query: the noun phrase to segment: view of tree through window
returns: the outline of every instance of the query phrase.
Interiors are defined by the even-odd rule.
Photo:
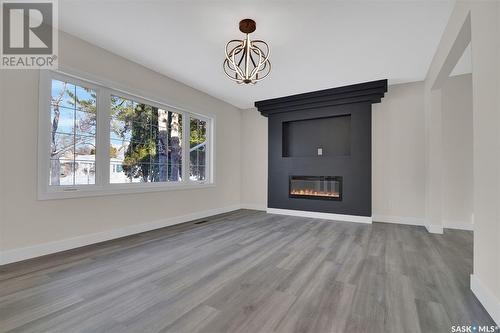
[[[111,96],[110,143],[110,183],[181,181],[182,176],[182,115],[178,113],[167,111],[153,106],[116,96]]]
[[[51,136],[50,159],[50,173],[49,184],[54,186],[63,185],[74,185],[95,184],[96,120],[97,111],[96,102],[96,92],[90,89],[58,80],[52,80],[51,93]]]
[[[46,132],[39,132],[39,152],[49,152],[39,156],[40,174],[47,175],[39,181],[40,197],[59,198],[87,196],[97,193],[113,193],[167,189],[177,187],[203,186],[196,183],[210,183],[213,170],[209,164],[212,160],[209,142],[214,120],[202,115],[196,115],[184,110],[180,110],[122,92],[88,81],[59,73],[48,72],[46,76],[41,75],[42,84],[39,92],[43,95],[50,93],[50,99],[44,107],[40,117],[41,125],[46,125]],[[118,184],[136,184],[131,187]]]
[[[206,179],[206,155],[207,133],[207,123],[204,121],[195,118],[191,118],[190,123],[190,180],[202,181]]]

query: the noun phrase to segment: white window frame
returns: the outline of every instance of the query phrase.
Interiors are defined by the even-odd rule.
[[[57,71],[45,70],[40,70],[39,91],[38,145],[38,200],[45,200],[123,194],[192,189],[197,189],[215,186],[214,167],[214,142],[215,116],[203,114],[172,105],[160,98],[150,96],[146,93],[125,87],[110,81],[94,77],[86,73],[79,73],[73,70],[61,69]],[[183,119],[182,152],[182,180],[174,182],[132,183],[114,184],[110,183],[110,164],[109,160],[110,132],[111,95],[119,96],[166,110],[181,114]],[[53,79],[67,82],[95,90],[97,94],[97,105],[96,158],[95,163],[96,173],[95,184],[87,185],[67,185],[53,186],[49,185],[50,172],[51,120],[50,102],[52,81]],[[202,181],[193,181],[189,179],[189,154],[190,120],[191,116],[207,122],[207,156],[206,179]]]

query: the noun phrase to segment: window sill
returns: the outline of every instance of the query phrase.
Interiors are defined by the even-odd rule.
[[[175,191],[180,190],[195,190],[216,187],[215,183],[203,183],[189,182],[185,183],[182,182],[174,184],[169,183],[159,184],[113,184],[105,186],[89,185],[86,186],[70,187],[71,186],[54,189],[50,189],[47,191],[40,191],[38,194],[38,201],[60,199],[65,199],[87,197],[91,197],[115,195],[134,194]]]

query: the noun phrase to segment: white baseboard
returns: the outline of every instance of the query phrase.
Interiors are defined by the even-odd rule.
[[[293,216],[313,218],[324,219],[329,220],[349,222],[366,223],[372,224],[372,217],[352,215],[339,214],[327,213],[316,212],[295,210],[282,209],[270,208],[268,207],[266,211],[271,214],[288,215]]]
[[[473,231],[474,227],[472,224],[462,223],[455,223],[451,221],[443,221],[443,225],[433,225],[429,224],[426,218],[395,216],[384,215],[374,214],[372,217],[373,222],[379,222],[400,224],[409,225],[421,226],[425,226],[429,232],[434,233],[442,234],[444,229],[455,229],[462,230]]]
[[[232,211],[239,209],[249,209],[263,211],[274,214],[286,215],[340,221],[363,223],[372,223],[372,221],[413,225],[424,225],[430,233],[443,234],[443,226],[439,225],[431,225],[427,224],[425,219],[420,218],[379,215],[375,215],[371,217],[352,215],[324,213],[294,210],[268,208],[262,205],[256,204],[241,204],[231,206],[208,210],[170,218],[163,219],[138,225],[133,225],[117,229],[70,238],[23,248],[9,250],[0,252],[0,265],[16,262],[72,249],[101,242],[131,235],[211,216]],[[463,229],[458,226],[449,226],[448,224],[447,228]],[[464,230],[471,230],[466,228],[462,226]]]
[[[142,224],[129,226],[121,228],[90,234],[75,237],[28,247],[4,251],[0,253],[0,265],[2,265],[34,258],[97,243],[118,238],[182,223],[194,220],[228,212],[240,209],[240,204],[231,206],[213,209],[159,220]]]
[[[491,291],[485,286],[480,281],[474,274],[470,274],[470,280],[471,290],[475,295],[498,326],[500,326],[500,300],[496,299]]]
[[[447,220],[443,221],[444,227],[444,228],[449,229],[456,229],[461,230],[472,231],[475,229],[474,228],[473,224],[462,222],[445,221]]]
[[[443,221],[443,225],[433,225],[429,224],[426,218],[407,217],[399,216],[394,216],[374,214],[372,218],[373,222],[379,222],[401,224],[407,225],[424,226],[427,228],[428,232],[433,233],[442,234],[444,229],[454,229],[472,231],[473,229],[473,225],[464,223],[455,223],[451,221]]]
[[[439,225],[427,224],[425,226],[429,233],[439,234],[443,234],[443,225]]]
[[[266,211],[266,207],[265,205],[255,204],[250,204],[246,203],[248,204],[241,204],[241,209],[246,209],[262,211]]]
[[[384,215],[374,214],[372,217],[373,222],[380,222],[389,223],[400,224],[409,225],[420,226],[424,226],[428,223],[427,222],[425,218],[410,217],[394,216]]]

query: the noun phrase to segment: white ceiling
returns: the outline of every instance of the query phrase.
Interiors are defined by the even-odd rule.
[[[67,32],[241,108],[251,108],[255,101],[367,81],[387,78],[391,84],[423,80],[454,5],[454,0],[342,1],[297,1],[227,0],[221,1],[201,0],[181,1],[59,0],[60,28]],[[255,19],[258,27],[253,37],[266,40],[270,44],[273,69],[268,78],[254,86],[237,85],[225,77],[222,71],[225,42],[242,36],[238,29],[239,20],[247,17]]]

